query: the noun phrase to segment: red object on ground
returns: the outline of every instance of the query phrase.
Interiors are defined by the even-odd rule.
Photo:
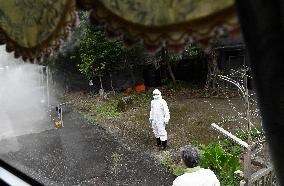
[[[145,91],[145,85],[143,84],[138,84],[137,86],[136,84],[135,90],[138,92]]]
[[[132,87],[128,87],[126,90],[127,93],[132,92]]]

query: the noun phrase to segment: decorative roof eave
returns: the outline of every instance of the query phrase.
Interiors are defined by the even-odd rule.
[[[39,21],[35,23],[31,23],[33,27],[38,29],[37,35],[32,36],[37,37],[45,31],[49,33],[38,42],[30,44],[25,37],[16,37],[22,34],[23,35],[28,33],[28,31],[24,33],[24,31],[29,29],[25,23],[21,24],[15,17],[8,17],[9,12],[7,10],[6,12],[2,10],[2,12],[6,13],[6,20],[0,19],[0,44],[6,44],[6,50],[9,52],[14,52],[14,56],[17,58],[21,57],[24,61],[28,60],[32,62],[41,61],[45,56],[49,56],[55,51],[59,51],[61,47],[63,42],[67,39],[70,34],[71,28],[75,26],[78,18],[76,11],[76,4],[75,0],[61,0],[47,6],[45,8],[50,8],[49,10],[36,10],[34,8],[35,14],[43,11],[47,12],[40,14],[42,16],[41,19],[38,17],[34,17],[39,19]],[[23,15],[29,11],[25,6],[24,2],[21,2],[13,8],[23,10]],[[51,25],[52,29],[50,30],[42,30],[47,28],[46,25],[42,25],[41,23],[47,23]],[[60,17],[56,19],[48,16],[44,17],[44,15],[48,15],[50,13],[49,15],[60,15]],[[17,33],[18,35],[15,34],[16,28],[10,25],[17,25],[19,28],[18,32],[22,31],[21,33]],[[44,1],[37,1],[37,5],[46,5]],[[0,0],[2,6],[5,0]],[[60,5],[63,9],[57,9]],[[15,18],[14,23],[11,18]],[[3,10],[4,9],[7,8],[3,6]],[[24,19],[24,16],[21,18]]]
[[[8,52],[14,51],[15,57],[21,57],[25,60],[36,61],[40,61],[44,56],[48,56],[54,51],[58,51],[62,45],[63,41],[67,39],[71,29],[75,25],[77,17],[76,10],[76,6],[84,10],[91,10],[90,20],[95,26],[99,25],[103,25],[109,37],[122,37],[126,46],[130,46],[141,41],[150,52],[157,52],[161,47],[165,47],[176,52],[181,52],[188,43],[196,42],[203,46],[209,46],[214,39],[221,35],[226,34],[234,36],[240,34],[239,25],[234,4],[234,0],[216,0],[212,2],[211,0],[181,0],[177,1],[157,0],[132,0],[128,1],[108,0],[60,0],[54,1],[34,0],[32,7],[24,1],[14,1],[0,0],[0,44],[6,44],[6,48]],[[118,3],[121,9],[113,4]]]
[[[139,22],[132,22],[121,16],[113,10],[106,6],[106,1],[77,0],[78,5],[82,8],[91,10],[91,14],[90,18],[93,25],[103,25],[107,33],[110,38],[119,37],[123,39],[126,46],[130,46],[141,41],[150,52],[156,52],[163,46],[176,52],[181,52],[185,48],[187,44],[195,42],[206,47],[210,45],[215,39],[224,34],[227,34],[234,37],[240,34],[240,28],[234,4],[229,5],[225,8],[206,17],[202,17],[198,19],[186,20],[183,22],[166,24],[164,25],[151,25],[139,24]]]

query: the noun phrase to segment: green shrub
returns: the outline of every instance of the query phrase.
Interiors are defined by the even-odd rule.
[[[200,166],[204,168],[208,168],[214,172],[220,181],[221,185],[229,186],[233,186],[238,185],[242,178],[234,173],[236,170],[240,170],[240,164],[239,157],[241,152],[241,148],[235,144],[230,141],[225,139],[226,140],[222,140],[222,143],[215,142],[208,145],[200,144],[199,148],[201,152],[201,157]],[[171,156],[167,155],[161,162],[161,164],[170,170],[175,176],[179,176],[185,173],[186,168],[180,164],[175,164]]]
[[[238,185],[242,178],[234,173],[236,170],[240,170],[240,162],[239,158],[242,151],[241,147],[237,145],[233,142],[227,139],[220,139],[219,142],[215,142],[208,145],[199,145],[202,154],[201,163],[201,167],[208,168],[215,172],[218,178],[221,183],[221,185],[232,186]],[[262,128],[252,128],[250,132],[253,142],[256,142],[260,138],[264,138],[264,132]],[[248,132],[242,131],[236,133],[237,137],[243,140],[247,140],[248,136]]]
[[[252,128],[250,132],[251,137],[253,142],[255,142],[259,139],[264,137],[264,132],[262,128],[260,127],[254,127],[256,128]],[[236,134],[237,137],[243,140],[247,140],[248,138],[248,132],[244,131],[238,131]]]
[[[240,146],[236,145],[235,143],[228,139],[221,139],[219,142],[219,143],[224,150],[224,151],[233,155],[238,156],[240,155],[242,151]]]
[[[200,145],[200,149],[202,154],[201,159],[201,164],[200,162],[201,167],[211,169],[217,176],[221,184],[221,185],[232,186],[238,185],[238,184],[241,179],[241,178],[234,174],[235,171],[240,169],[240,165],[239,156],[241,151],[237,147],[236,145],[233,145],[230,149],[231,152],[226,152],[222,146],[218,143],[212,143],[207,146],[203,145]]]

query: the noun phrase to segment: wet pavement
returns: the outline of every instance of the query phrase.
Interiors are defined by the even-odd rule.
[[[34,130],[26,128],[26,132],[14,134],[10,132],[10,135],[3,136],[4,130],[0,131],[0,158],[46,185],[104,185],[171,185],[175,177],[157,162],[145,153],[132,150],[118,140],[111,134],[104,129],[98,126],[88,124],[78,113],[72,111],[64,114],[64,128],[57,129],[53,127],[51,122],[44,120],[28,127],[37,128]]]

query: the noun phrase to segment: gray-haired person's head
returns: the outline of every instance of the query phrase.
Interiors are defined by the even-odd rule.
[[[183,161],[183,162],[187,167],[192,168],[198,166],[200,158],[200,151],[195,147],[190,146],[192,145],[188,145],[184,146],[181,150],[181,157]]]

